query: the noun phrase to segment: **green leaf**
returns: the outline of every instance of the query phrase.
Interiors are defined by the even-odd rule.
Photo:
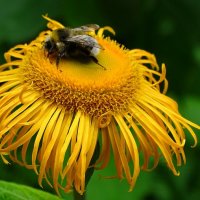
[[[61,198],[43,191],[26,186],[8,182],[4,181],[0,181],[0,199],[3,200],[61,200]]]

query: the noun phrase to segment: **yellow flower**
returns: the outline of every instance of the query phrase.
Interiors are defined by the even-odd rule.
[[[164,63],[160,70],[154,55],[142,50],[129,50],[103,35],[104,30],[114,31],[108,27],[101,28],[93,36],[103,48],[97,56],[99,63],[107,69],[104,69],[94,62],[82,62],[75,59],[61,59],[57,67],[54,57],[48,57],[43,47],[46,36],[53,30],[64,26],[59,23],[46,17],[48,21],[49,30],[43,32],[34,40],[30,44],[18,45],[5,53],[6,63],[1,66],[0,71],[0,150],[2,158],[7,153],[12,160],[33,170],[38,174],[39,184],[42,185],[43,178],[59,192],[59,188],[68,191],[73,185],[79,193],[83,195],[85,188],[86,171],[90,166],[97,144],[100,144],[100,152],[94,166],[98,169],[104,169],[110,160],[110,153],[113,152],[116,168],[116,177],[121,178],[125,177],[130,185],[130,190],[132,190],[141,169],[146,170],[157,166],[161,153],[166,161],[168,167],[178,176],[173,160],[175,156],[177,166],[186,161],[184,150],[185,140],[185,129],[194,137],[194,146],[198,142],[192,127],[200,129],[200,127],[179,115],[177,103],[165,95],[167,88],[166,71]],[[155,159],[152,167],[148,166],[150,157]],[[31,160],[27,160],[27,152],[32,152]]]

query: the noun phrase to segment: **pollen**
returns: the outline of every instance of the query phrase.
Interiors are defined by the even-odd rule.
[[[84,194],[88,179],[87,175],[88,169],[104,169],[111,160],[111,153],[114,159],[115,165],[112,176],[120,179],[125,178],[130,186],[130,192],[134,187],[141,169],[149,171],[157,166],[162,155],[167,165],[174,175],[180,175],[176,168],[187,161],[184,150],[186,142],[186,133],[194,139],[194,147],[197,143],[197,137],[193,129],[200,129],[200,126],[183,117],[178,110],[178,104],[166,94],[168,87],[165,64],[158,66],[155,56],[149,52],[139,49],[129,50],[103,34],[105,30],[115,33],[110,27],[104,27],[95,32],[91,32],[90,35],[100,47],[98,54],[94,56],[98,62],[89,59],[61,57],[58,64],[55,55],[49,54],[44,47],[44,43],[54,30],[65,26],[45,16],[48,21],[47,25],[50,30],[41,32],[39,36],[30,43],[16,46],[5,53],[6,64],[0,65],[0,155],[5,163],[9,162],[7,157],[16,163],[34,170],[38,177],[39,185],[44,180],[59,193],[61,190],[70,191],[72,187],[80,194]],[[152,166],[149,166],[149,160],[153,160]],[[32,153],[31,159],[27,154]]]
[[[52,58],[48,58],[41,46],[35,47],[32,51],[28,53],[20,67],[22,71],[22,76],[24,77],[24,81],[27,85],[40,93],[44,98],[52,101],[58,105],[61,105],[71,112],[80,111],[94,117],[99,117],[107,113],[114,113],[125,112],[129,106],[131,104],[136,100],[141,90],[142,85],[141,81],[142,75],[140,68],[136,65],[132,64],[129,58],[128,51],[119,46],[116,42],[111,42],[110,39],[105,39],[98,37],[96,39],[103,48],[97,57],[99,63],[105,67],[105,70],[100,66],[94,62],[90,61],[82,61],[74,59],[61,59],[58,66]]]

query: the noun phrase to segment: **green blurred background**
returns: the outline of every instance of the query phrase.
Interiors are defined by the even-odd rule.
[[[38,35],[41,30],[46,29],[46,21],[40,16],[47,13],[50,17],[55,19],[67,26],[77,26],[90,23],[96,23],[102,26],[108,25],[114,28],[116,32],[115,39],[130,49],[138,48],[146,50],[155,54],[159,64],[165,63],[167,67],[167,77],[169,81],[169,88],[168,95],[176,99],[179,104],[180,112],[187,118],[199,124],[200,124],[200,0],[120,0],[116,1],[108,0],[19,0],[0,0],[1,11],[0,12],[0,60],[1,64],[4,62],[3,53],[15,45],[21,43],[28,43]],[[156,200],[187,199],[196,200],[200,199],[200,165],[199,161],[200,157],[200,144],[195,149],[189,148],[193,144],[189,134],[186,147],[187,164],[179,168],[181,175],[178,177],[173,176],[172,172],[167,168],[164,161],[160,162],[158,167],[152,172],[141,172],[133,192],[128,192],[128,186],[125,180],[104,179],[99,176],[113,175],[114,166],[112,163],[103,171],[97,171],[88,185],[88,200],[120,200],[124,199],[129,200]],[[33,172],[16,165],[12,165],[6,166],[0,163],[0,179],[16,182],[32,186],[38,188],[37,177]],[[46,190],[53,192],[53,190],[45,186]],[[200,132],[197,130],[198,138]]]

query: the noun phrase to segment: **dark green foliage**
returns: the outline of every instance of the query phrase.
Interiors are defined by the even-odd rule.
[[[15,45],[21,43],[28,43],[38,35],[41,30],[46,29],[46,22],[40,15],[48,13],[49,17],[53,18],[68,26],[77,26],[90,23],[96,23],[102,26],[108,25],[114,28],[116,32],[115,39],[130,49],[137,48],[144,49],[155,54],[158,60],[159,64],[165,63],[167,67],[167,77],[169,81],[169,90],[168,95],[177,100],[181,114],[187,118],[195,122],[200,124],[200,20],[200,0],[194,0],[121,0],[117,1],[107,0],[56,0],[14,0],[12,1],[0,0],[1,9],[0,14],[0,63],[4,63],[3,53]],[[179,168],[181,172],[180,177],[175,177],[162,160],[159,167],[152,172],[141,172],[133,192],[129,193],[127,184],[125,180],[121,181],[101,178],[99,175],[107,176],[115,174],[113,163],[105,171],[96,171],[88,185],[88,200],[113,200],[111,199],[119,200],[124,199],[129,200],[172,200],[178,199],[185,200],[189,199],[196,200],[200,197],[199,152],[200,150],[199,145],[195,149],[191,149],[192,142],[189,137],[186,144],[186,153],[187,161],[186,165]],[[6,166],[0,163],[0,179],[27,185],[38,188],[37,177],[33,172],[12,164],[13,165]],[[0,195],[3,195],[2,190],[10,186],[1,181],[0,186]],[[70,195],[66,193],[66,199],[71,199]],[[58,199],[50,195],[48,199]],[[13,199],[0,196],[0,199]],[[41,194],[32,192],[31,196]],[[29,189],[22,189],[27,192]],[[53,192],[48,187],[47,190]],[[39,197],[34,199],[43,199]]]

